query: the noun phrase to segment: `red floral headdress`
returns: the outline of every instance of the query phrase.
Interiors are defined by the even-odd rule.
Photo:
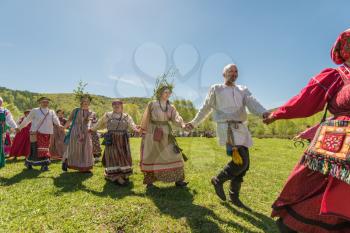
[[[339,65],[342,64],[349,59],[350,59],[350,29],[348,29],[346,30],[340,34],[333,46],[331,52],[331,57],[334,62]]]

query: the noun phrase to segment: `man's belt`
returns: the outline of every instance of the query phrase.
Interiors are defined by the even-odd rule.
[[[239,128],[239,124],[242,124],[244,122],[240,121],[239,121],[230,120],[225,123],[228,123],[230,129],[232,125],[234,129],[238,129]]]

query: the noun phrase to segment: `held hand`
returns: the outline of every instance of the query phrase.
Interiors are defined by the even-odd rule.
[[[140,129],[136,128],[132,130],[134,131],[134,132],[138,134],[140,133]]]
[[[72,122],[69,121],[68,120],[64,126],[63,125],[64,129],[68,129],[70,127],[70,123]]]
[[[262,115],[263,119],[265,119],[269,117],[270,113],[271,112],[264,112]]]
[[[189,131],[193,130],[194,128],[194,126],[190,123],[186,123],[185,125],[185,129]]]
[[[267,117],[263,119],[263,124],[264,122],[267,126],[268,125],[274,122],[276,119],[274,118],[272,113],[270,113],[268,117],[267,115]]]
[[[135,132],[139,134],[139,132],[140,134],[142,130],[140,126],[138,124],[134,129]]]

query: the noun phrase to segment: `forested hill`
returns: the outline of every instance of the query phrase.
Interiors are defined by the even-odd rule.
[[[73,93],[49,94],[35,93],[27,91],[12,90],[4,87],[0,87],[0,94],[3,98],[7,108],[10,109],[16,119],[18,119],[22,114],[24,110],[39,106],[36,102],[39,96],[43,96],[44,95],[52,99],[51,109],[60,109],[64,110],[67,115],[76,107],[80,104],[76,101]],[[269,137],[290,138],[309,127],[320,122],[323,112],[320,112],[308,118],[291,120],[280,120],[268,126],[264,125],[259,117],[249,114],[248,118],[249,122],[248,126],[253,136],[260,137]],[[132,116],[135,122],[139,124],[143,113],[150,98],[143,98],[131,97],[129,98],[120,98],[125,102],[124,109],[128,114]],[[192,120],[197,111],[192,102],[188,100],[174,100],[173,103],[185,122]],[[96,112],[100,117],[103,113],[112,109],[111,104],[113,98],[97,95],[93,95],[93,101],[91,105],[91,109]],[[204,132],[205,131],[215,132],[215,124],[210,117],[195,130]]]
[[[0,95],[4,100],[8,107],[12,111],[15,116],[21,115],[24,110],[33,108],[38,106],[37,101],[38,97],[42,96],[46,96],[53,100],[50,106],[53,109],[61,109],[68,113],[80,104],[77,102],[73,93],[60,93],[54,94],[36,93],[27,91],[13,90],[4,87],[0,87]],[[111,105],[113,98],[103,96],[99,95],[92,95],[93,99],[91,107],[99,116],[106,111],[111,110]],[[138,109],[143,109],[151,99],[145,98],[131,97],[133,98],[120,98],[127,104],[131,104],[136,106]]]
[[[75,99],[75,95],[72,93],[56,93],[58,94],[36,93],[27,91],[13,90],[4,87],[0,87],[0,96],[4,99],[5,105],[12,113],[16,119],[23,115],[23,111],[33,108],[38,106],[37,101],[38,97],[43,96],[49,97],[52,101],[50,105],[50,108],[55,110],[60,109],[64,110],[66,116],[68,116],[73,109],[79,106],[79,102]],[[124,111],[131,115],[136,123],[140,123],[141,118],[143,113],[146,108],[147,103],[152,99],[148,98],[130,97],[128,98],[118,98],[124,102]],[[93,100],[91,104],[91,110],[97,113],[98,118],[106,112],[112,110],[111,102],[116,98],[112,98],[99,95],[93,95]],[[192,102],[188,100],[174,100],[173,103],[185,121],[190,121],[195,115],[197,111]],[[210,119],[208,119],[201,125],[200,130],[213,130],[214,126]]]

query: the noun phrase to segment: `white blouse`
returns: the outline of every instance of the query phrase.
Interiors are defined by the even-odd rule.
[[[32,109],[28,116],[23,120],[19,127],[19,129],[21,129],[25,127],[30,123],[32,123],[30,131],[32,132],[36,132],[37,131],[44,134],[53,134],[53,127],[54,125],[61,126],[60,122],[55,112],[54,111],[47,108],[43,109],[44,108],[35,108],[33,109]],[[44,121],[43,120],[46,114],[48,114]]]

